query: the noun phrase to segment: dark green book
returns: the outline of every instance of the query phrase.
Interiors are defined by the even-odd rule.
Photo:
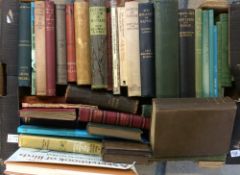
[[[31,4],[29,3],[20,3],[19,18],[19,41],[18,48],[19,46],[18,57],[19,64],[18,73],[19,87],[30,87],[31,85]]]
[[[142,105],[141,108],[142,112],[141,110],[141,115],[145,117],[151,117],[152,109],[152,105]]]
[[[178,23],[178,0],[153,0],[155,10],[155,63],[156,69],[155,73],[156,77],[156,97],[179,97],[179,39],[178,34],[179,36]]]
[[[108,80],[107,71],[108,73],[107,64],[107,36],[106,9],[105,5],[104,0],[90,0],[89,3],[90,6],[89,11],[90,33],[91,52],[92,72],[92,88],[94,89],[98,89],[107,88],[107,78]]]

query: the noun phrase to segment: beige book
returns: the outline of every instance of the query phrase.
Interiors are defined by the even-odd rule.
[[[83,1],[76,1],[74,4],[74,8],[75,28],[76,48],[76,58],[77,78],[77,84],[80,85],[87,85],[91,84],[91,70],[90,49],[90,44],[89,23],[89,2]]]
[[[125,33],[125,38],[126,44],[125,48],[126,48],[125,52],[125,56],[127,63],[127,76],[128,92],[128,96],[141,96],[141,88],[140,67],[140,62],[139,41],[139,32],[138,11],[138,2],[136,1],[125,2],[125,23],[124,27]]]
[[[127,63],[125,57],[125,34],[124,30],[125,12],[125,7],[119,7],[117,8],[118,14],[118,28],[119,46],[119,52],[120,70],[120,85],[123,86],[127,86]]]
[[[43,1],[36,1],[35,4],[35,47],[36,67],[36,94],[39,95],[46,95],[46,57],[45,46],[46,48],[45,41],[45,2]]]

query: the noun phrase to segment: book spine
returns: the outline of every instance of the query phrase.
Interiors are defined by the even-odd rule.
[[[214,92],[214,97],[218,97],[219,96],[218,91],[219,89],[218,84],[219,86],[218,79],[218,42],[217,44],[218,40],[218,34],[217,27],[218,26],[214,25],[214,59],[213,63],[215,64],[213,64],[214,70],[214,77],[213,75],[214,79],[214,88],[213,86]]]
[[[127,86],[127,64],[125,56],[125,33],[124,29],[125,21],[125,8],[123,7],[119,7],[117,8],[118,14],[118,29],[119,47],[119,51],[120,69],[120,82],[121,86]]]
[[[113,77],[112,75],[113,83],[113,94],[118,95],[121,93],[120,90],[120,69],[119,52],[119,46],[118,29],[118,23],[117,6],[117,1],[115,0],[111,0],[111,18],[112,42],[112,63]]]
[[[222,86],[225,87],[230,87],[231,85],[231,77],[229,64],[228,53],[228,33],[228,14],[222,14],[221,13],[220,18],[222,25],[222,57]]]
[[[203,31],[202,36],[202,70],[203,76],[202,74],[203,86],[203,97],[209,97],[209,86],[210,88],[209,81],[209,29],[208,24],[209,26],[208,10],[204,10],[202,14],[203,16],[203,20],[202,27]]]
[[[106,109],[110,109],[120,111],[122,112],[133,113],[135,114],[137,112],[138,108],[139,101],[121,96],[115,96],[109,93],[100,92],[92,91],[89,89],[72,85],[69,85],[66,91],[66,93],[65,98],[67,103],[79,103],[99,106],[101,108]]]
[[[125,53],[125,57],[127,60],[127,72],[128,92],[128,96],[141,96],[141,78],[140,69],[140,65],[139,38],[139,31],[138,10],[138,2],[136,1],[132,1],[130,2],[126,2],[125,5],[125,26],[124,24],[125,30],[126,48]]]
[[[152,111],[152,105],[142,105],[142,108],[141,111],[142,109],[141,114],[143,117],[151,117]]]
[[[217,24],[218,38],[217,36],[218,40],[218,50],[217,48],[218,52],[218,89],[219,87],[218,92],[219,96],[223,96],[224,91],[223,93],[222,78],[222,48],[221,50],[222,42],[222,25],[220,21],[218,21]]]
[[[26,135],[20,135],[19,138],[19,147],[30,148],[58,151],[67,152],[79,153],[83,154],[96,155],[101,155],[102,144],[101,142],[84,140],[78,140],[68,139],[53,137],[46,137]]]
[[[92,77],[92,83],[91,85],[93,89],[100,89],[104,88],[106,89],[108,84],[107,80],[108,78],[107,71],[108,73],[107,66],[107,35],[106,14],[106,8],[104,4],[104,0],[91,0],[89,1],[90,5],[89,12],[90,30],[91,52]]]
[[[56,54],[55,35],[55,30],[56,32],[55,23],[55,6],[53,2],[51,1],[46,1],[46,9],[45,13],[46,19],[45,17],[46,23],[46,65],[45,70],[47,75],[46,76],[46,81],[47,95],[50,96],[55,96],[56,94]]]
[[[106,124],[113,125],[125,126],[135,128],[147,129],[148,130],[150,126],[150,120],[149,118],[145,118],[141,116],[124,113],[108,111],[101,110],[83,109],[79,109],[79,111],[78,120],[81,122],[89,122]]]
[[[46,33],[45,28],[46,30],[45,15],[45,2],[43,1],[38,1],[36,2],[35,3],[35,44],[36,70],[36,95],[41,95],[39,96],[46,95],[47,95],[47,82],[46,77],[47,79],[46,72],[46,40],[45,35]]]
[[[68,82],[76,82],[77,78],[76,73],[76,56],[75,39],[75,34],[74,17],[74,5],[72,4],[67,4],[66,7],[66,38],[67,56],[67,78]]]
[[[209,32],[209,95],[210,97],[214,97],[214,14],[213,10],[209,10],[208,12]]]
[[[20,87],[30,87],[31,85],[31,4],[29,3],[20,3],[19,20],[19,42],[18,46],[19,50],[18,55],[18,66],[19,64],[18,73],[18,82]]]
[[[31,81],[32,79],[31,84],[31,95],[36,95],[36,65],[35,48],[35,24],[34,26],[35,22],[35,13],[34,15],[35,7],[35,3],[33,2],[31,2]]]
[[[186,9],[188,10],[183,9],[185,10],[179,10],[179,25],[180,55],[180,97],[194,97],[196,96],[195,89],[195,52],[194,54],[195,46],[195,11],[191,9]]]
[[[74,2],[74,11],[75,27],[75,31],[76,51],[76,57],[77,77],[77,84],[80,85],[90,85],[91,83],[91,62],[90,51],[90,47],[89,20],[89,2],[84,2],[86,1],[76,2],[78,1]]]
[[[156,96],[160,98],[169,97],[179,97],[179,39],[178,34],[179,36],[178,25],[178,0],[153,0],[154,4],[155,12],[155,66],[156,92]]]
[[[154,97],[155,95],[155,83],[154,75],[155,71],[154,62],[154,13],[153,4],[151,3],[140,3],[139,6],[139,32],[140,52],[140,58],[141,78],[141,95],[145,97]]]
[[[230,5],[229,16],[229,20],[230,18],[229,25],[229,30],[230,28],[229,35],[229,39],[230,57],[230,61],[231,71],[233,75],[236,85],[236,87],[239,91],[240,87],[240,65],[239,67],[240,61],[239,59],[240,51],[239,47],[240,43],[240,37],[238,27],[239,29],[240,23],[239,19],[240,15],[240,4],[232,4]]]
[[[107,89],[110,91],[114,90],[113,89],[113,58],[112,41],[112,25],[111,12],[112,14],[111,7],[111,1],[113,0],[107,0],[105,1],[106,11],[107,9],[106,13],[107,29],[107,62],[108,78],[108,85]]]
[[[5,77],[6,76],[5,72],[5,68],[4,64],[0,63],[0,96],[4,96],[5,94],[5,88],[6,84]]]
[[[63,4],[56,4],[56,43],[57,57],[56,61],[57,61],[56,67],[57,71],[57,81],[56,81],[58,85],[66,85],[67,83],[67,66],[66,47],[66,20],[65,15],[66,17],[65,10],[65,5]]]
[[[196,97],[198,97],[198,98],[203,96],[203,90],[202,85],[203,87],[202,80],[202,10],[200,9],[196,9],[195,14],[195,73],[196,85],[195,83],[196,91]]]

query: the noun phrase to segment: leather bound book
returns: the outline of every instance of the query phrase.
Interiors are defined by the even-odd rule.
[[[66,91],[65,98],[67,103],[77,103],[95,105],[99,107],[99,108],[106,109],[115,110],[123,112],[131,113],[135,114],[137,112],[138,108],[139,101],[125,97],[121,96],[115,96],[110,93],[104,92],[91,91],[90,89],[76,86],[72,85],[69,85]]]
[[[110,91],[113,90],[113,60],[112,41],[112,25],[111,12],[112,14],[111,7],[111,1],[113,0],[107,0],[105,1],[106,11],[107,9],[106,13],[107,27],[107,61],[108,77],[108,85],[107,89]]]
[[[57,71],[56,78],[57,76],[56,81],[58,85],[66,85],[67,83],[67,66],[66,47],[66,27],[65,8],[65,4],[56,4],[56,50],[57,55],[56,60],[57,62],[56,67]]]
[[[72,4],[66,4],[66,35],[67,59],[67,78],[68,82],[76,82],[77,78],[76,71],[76,57],[75,40],[75,33],[74,16],[74,5]]]
[[[179,10],[179,32],[180,48],[179,53],[180,51],[180,97],[194,97],[196,96],[195,87],[195,11],[192,9],[181,9],[183,10]]]
[[[145,97],[154,97],[155,95],[155,78],[154,73],[155,75],[154,58],[154,11],[153,4],[151,3],[140,3],[139,6],[139,30],[140,50],[140,55],[141,75],[141,95]]]
[[[41,96],[47,95],[47,89],[46,62],[47,58],[46,55],[47,49],[46,51],[46,46],[48,43],[46,42],[46,38],[50,39],[48,38],[50,37],[46,37],[46,28],[45,13],[46,9],[45,2],[43,1],[38,1],[36,2],[35,3],[35,47],[36,67],[36,95],[43,95]],[[51,35],[51,37],[54,37],[54,35]],[[47,75],[50,76],[50,74]]]
[[[93,89],[106,89],[108,84],[107,80],[108,78],[107,71],[108,73],[107,66],[107,34],[106,13],[106,8],[104,2],[104,0],[91,0],[89,1],[90,5],[89,10],[90,31],[91,51],[92,79],[92,83],[91,85]]]
[[[229,26],[230,34],[229,38],[230,52],[230,61],[231,71],[234,78],[237,89],[240,90],[240,62],[239,58],[240,54],[240,51],[238,47],[240,44],[240,37],[239,33],[240,29],[240,20],[239,22],[240,14],[240,2],[235,2],[230,5],[229,16],[230,21]]]
[[[80,108],[79,111],[78,116],[78,120],[81,122],[89,122],[106,124],[113,125],[129,127],[134,128],[147,129],[147,131],[150,127],[150,120],[149,118],[145,118],[139,115],[135,115],[126,113],[123,113],[111,111],[107,111],[95,109],[87,108]]]
[[[136,1],[132,1],[130,2],[126,2],[125,5],[125,26],[124,24],[125,30],[124,28],[125,36],[125,41],[126,43],[125,48],[126,48],[125,52],[125,56],[127,63],[127,78],[128,92],[128,96],[141,96],[141,81],[140,66],[140,62],[139,41],[139,29],[138,8],[138,4],[140,4]]]
[[[228,153],[236,111],[236,104],[230,97],[226,97],[224,98],[180,98],[158,99],[153,99],[153,108],[151,124],[150,139],[154,157],[159,158],[169,158],[203,156],[207,156],[222,155]]]
[[[46,2],[46,63],[47,81],[46,87],[47,89],[47,95],[50,96],[55,96],[56,94],[56,53],[55,34],[56,29],[55,24],[55,7],[54,3],[50,1],[46,1],[45,4]]]
[[[22,87],[30,87],[31,85],[31,4],[29,3],[20,3],[19,20],[19,41],[18,48],[19,46],[18,57],[18,66],[19,66],[18,70],[18,74],[19,86]]]
[[[91,63],[90,50],[90,46],[89,19],[89,2],[83,1],[84,0],[80,1],[75,1],[74,6],[75,29],[76,52],[76,57],[77,77],[77,84],[80,85],[90,85],[91,83]]]
[[[156,74],[155,72],[156,78],[156,96],[160,98],[164,98],[166,97],[170,98],[175,97],[179,97],[179,45],[178,14],[178,0],[153,0],[155,11],[155,64]]]

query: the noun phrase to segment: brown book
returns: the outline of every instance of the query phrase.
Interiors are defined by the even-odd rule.
[[[138,108],[139,101],[129,98],[121,96],[115,96],[111,94],[106,92],[102,92],[92,91],[90,89],[82,87],[71,85],[70,84],[67,88],[66,92],[65,97],[67,103],[79,103],[84,104],[95,105],[99,107],[99,108],[106,109],[115,110],[128,113],[132,113],[134,114],[137,112]]]
[[[45,3],[46,7],[46,65],[45,70],[47,75],[46,76],[46,81],[47,95],[50,96],[55,96],[56,94],[56,68],[55,70],[56,64],[56,54],[55,35],[55,7],[54,3],[50,1],[46,1]]]
[[[135,162],[140,164],[143,163],[147,164],[152,155],[152,153],[150,145],[141,143],[126,141],[120,141],[104,140],[103,145],[102,156],[103,154],[103,160],[108,162],[127,163],[131,163]]]
[[[76,108],[74,109],[82,108],[97,109],[97,106],[93,106],[80,104],[74,104],[58,103],[22,103],[22,108],[60,108],[71,109]]]
[[[5,85],[6,87],[5,81],[6,83],[5,78],[6,75],[5,70],[5,65],[1,63],[0,64],[0,96],[4,96],[5,94]]]
[[[49,96],[24,96],[22,99],[22,103],[28,103],[32,104],[41,103],[65,103],[66,101],[64,97],[56,96],[55,97]]]
[[[87,128],[88,133],[93,135],[97,135],[106,137],[124,139],[136,141],[142,141],[142,136],[141,138],[142,132],[142,130],[135,128],[121,127],[113,125],[108,125],[92,123],[88,123]]]
[[[108,81],[108,77],[107,72],[108,74],[107,65],[107,35],[106,12],[106,8],[104,2],[104,0],[90,0],[89,3],[90,4],[89,10],[90,32],[91,50],[91,54],[92,76],[92,83],[91,85],[93,89],[106,89],[108,84],[107,79]]]
[[[46,44],[45,31],[46,27],[45,22],[45,2],[43,1],[37,1],[39,2],[35,2],[35,43],[36,71],[36,94],[39,95],[47,95],[47,89],[46,91],[47,83],[46,77],[47,79],[46,72]]]
[[[206,99],[198,98],[183,98],[161,99],[154,99],[153,104],[152,119],[151,123],[150,140],[153,151],[153,156],[156,158],[187,157],[222,155],[228,152],[236,110],[236,103],[228,97],[224,98],[204,98]]]
[[[72,4],[66,4],[66,33],[67,57],[67,78],[68,82],[76,82],[77,78],[76,71],[76,57],[75,40],[75,33],[74,16],[74,5]]]
[[[74,11],[75,27],[75,31],[76,37],[75,35],[76,47],[76,56],[77,76],[77,84],[80,85],[90,85],[91,83],[91,62],[90,51],[90,47],[89,20],[89,2],[81,0],[82,1],[75,1],[74,6]]]
[[[57,81],[56,81],[58,85],[66,85],[67,83],[67,72],[66,47],[66,27],[65,8],[65,4],[56,4],[56,38],[57,62],[56,66],[57,72]]]

